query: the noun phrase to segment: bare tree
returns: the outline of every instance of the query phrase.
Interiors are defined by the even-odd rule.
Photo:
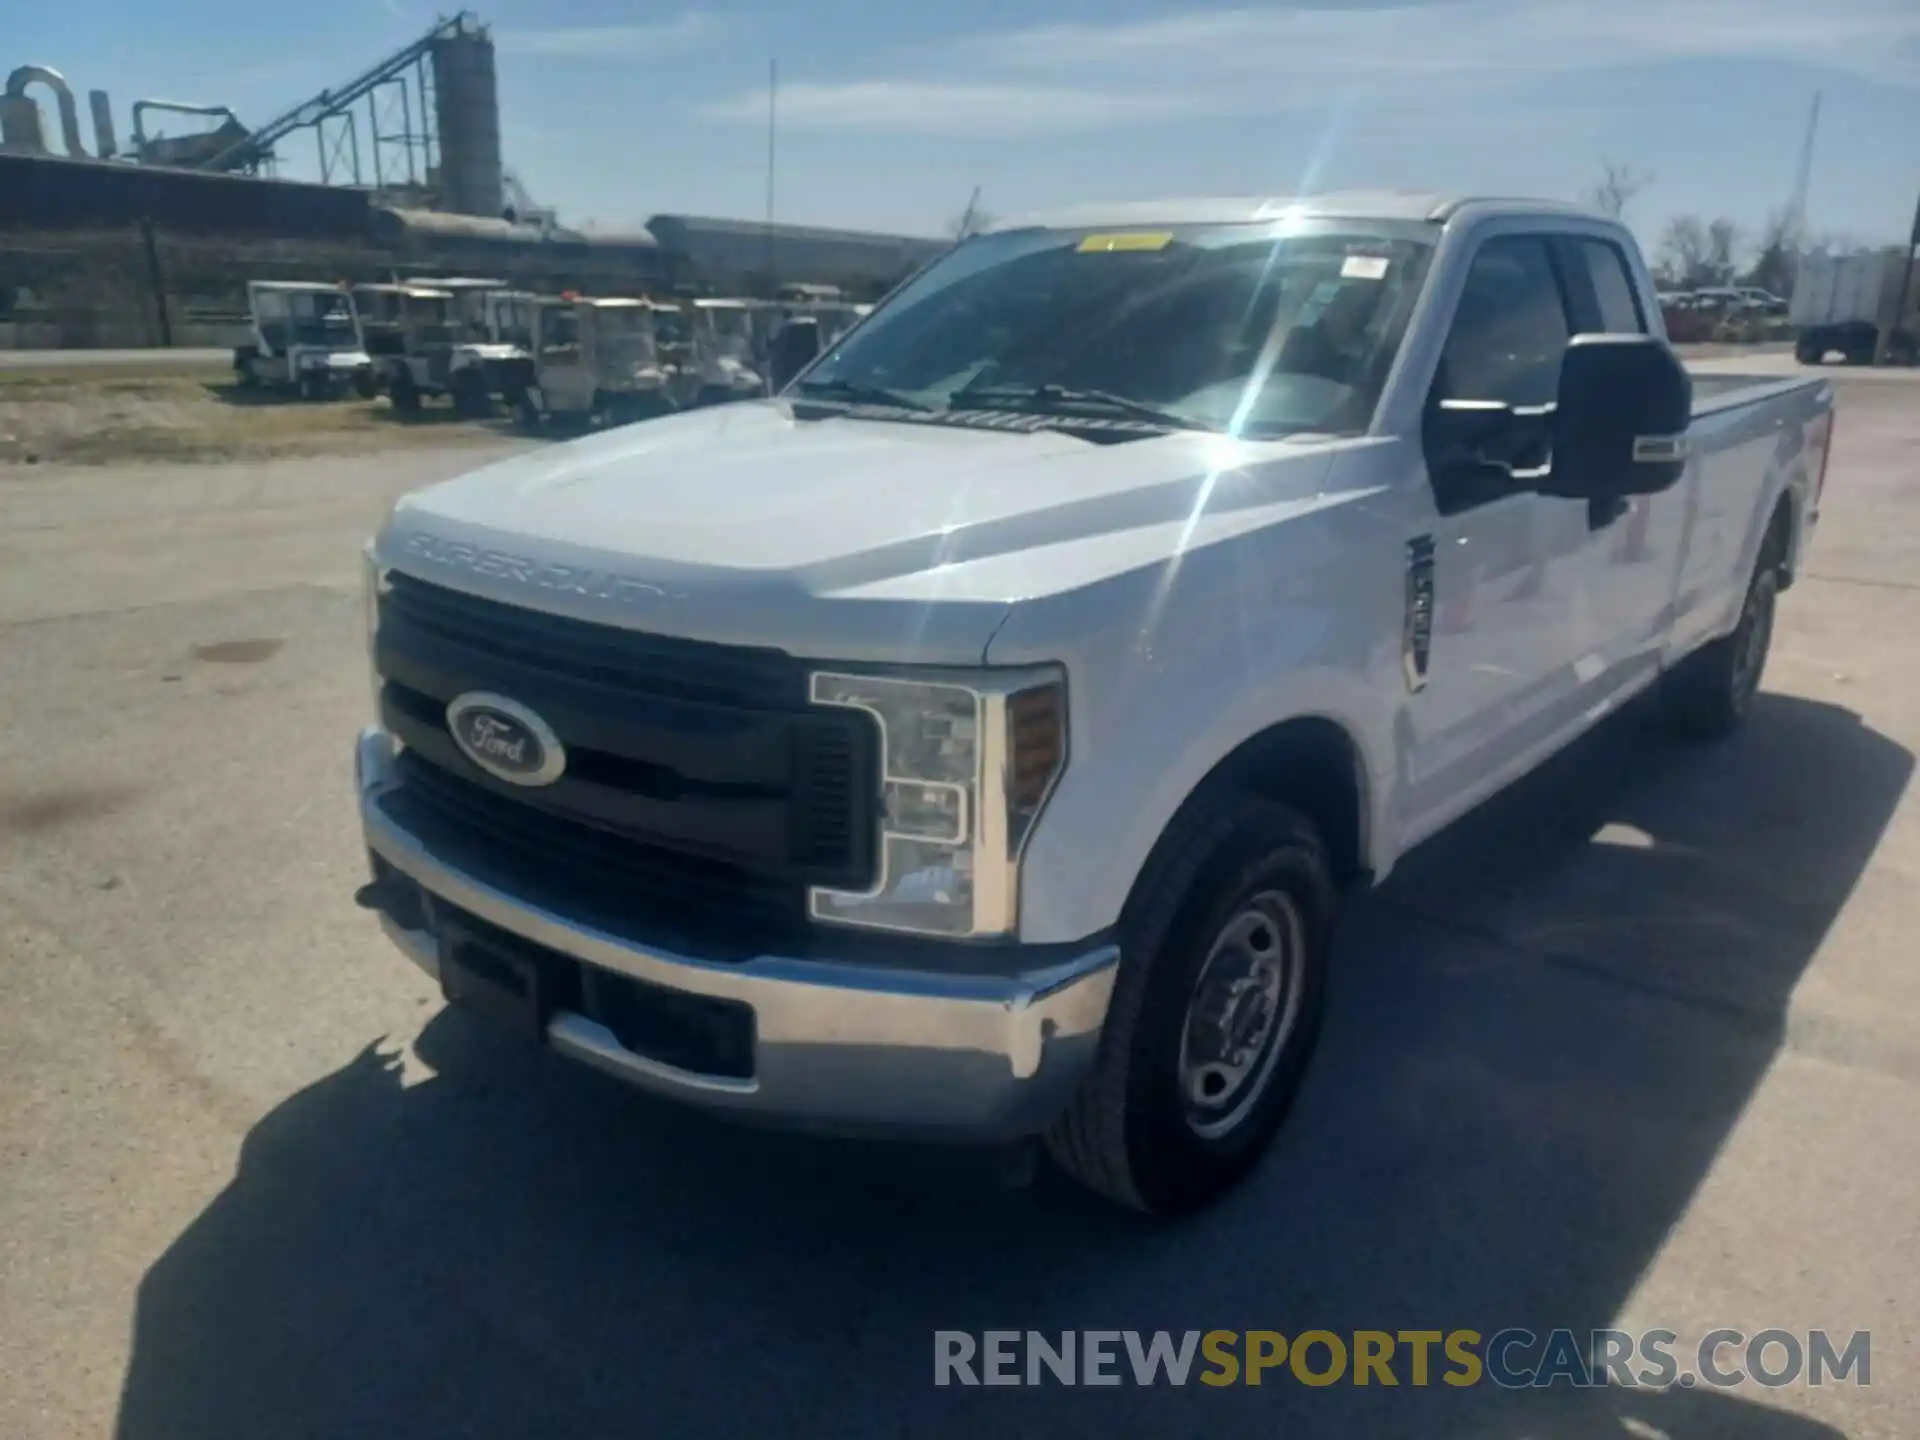
[[[1678,288],[1691,289],[1707,282],[1700,278],[1704,270],[1709,244],[1704,223],[1696,215],[1678,215],[1669,220],[1662,233],[1658,248],[1658,270],[1661,280]]]
[[[1735,257],[1739,241],[1739,228],[1729,219],[1721,218],[1705,223],[1696,215],[1682,215],[1671,218],[1663,232],[1658,249],[1658,272],[1661,280],[1682,289],[1729,285],[1737,272]]]
[[[1799,256],[1799,226],[1792,210],[1789,206],[1772,212],[1761,231],[1753,262],[1742,283],[1766,290],[1784,298],[1790,298],[1797,271]]]
[[[1630,165],[1602,160],[1602,177],[1582,195],[1586,203],[1614,218],[1619,218],[1634,198],[1655,179],[1653,172],[1638,172]]]
[[[1728,285],[1733,281],[1737,272],[1736,254],[1740,246],[1741,232],[1732,220],[1722,217],[1711,222],[1707,228],[1709,245],[1708,254],[1708,267],[1714,278],[1705,282],[1712,285]]]

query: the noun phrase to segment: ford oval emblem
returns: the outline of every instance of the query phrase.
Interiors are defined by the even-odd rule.
[[[560,779],[566,764],[565,752],[557,736],[541,717],[525,706],[505,696],[484,692],[467,692],[448,703],[446,715],[450,733],[461,752],[487,773],[511,784],[532,787],[549,785]]]

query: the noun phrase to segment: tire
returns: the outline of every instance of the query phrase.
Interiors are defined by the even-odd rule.
[[[390,397],[393,408],[397,411],[409,414],[417,413],[421,407],[420,393],[409,369],[403,367],[396,370],[390,385]]]
[[[1804,365],[1819,365],[1823,360],[1825,349],[1824,344],[1818,344],[1814,337],[1802,336],[1795,344],[1794,354],[1797,362]]]
[[[1722,739],[1737,730],[1750,712],[1770,647],[1779,582],[1779,559],[1770,538],[1750,583],[1735,631],[1692,654],[1666,676],[1662,683],[1662,698],[1673,728],[1685,738],[1704,741]]]
[[[455,377],[452,383],[452,398],[456,412],[465,418],[478,419],[489,417],[493,411],[493,401],[482,376],[475,370],[465,370]]]
[[[1057,1165],[1081,1184],[1121,1205],[1163,1216],[1192,1212],[1225,1194],[1253,1169],[1283,1121],[1300,1087],[1320,1029],[1337,896],[1327,845],[1311,821],[1284,805],[1229,791],[1189,806],[1162,837],[1120,923],[1122,963],[1093,1068],[1071,1106],[1045,1134],[1046,1147]],[[1258,1049],[1236,1081],[1204,1041],[1236,1027]],[[1262,956],[1283,973],[1278,995],[1262,989],[1240,965]],[[1209,998],[1230,994],[1241,988],[1218,1028],[1197,1022]],[[1268,1031],[1258,1024],[1263,1010],[1274,1018]]]
[[[530,393],[522,388],[509,398],[519,425],[529,431],[537,431],[543,428],[544,416],[540,408],[536,406]]]

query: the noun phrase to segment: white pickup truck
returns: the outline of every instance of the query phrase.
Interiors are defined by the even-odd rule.
[[[1597,214],[1546,203],[1351,194],[1092,208],[972,237],[923,270],[772,399],[654,420],[510,459],[402,499],[368,551],[368,623],[380,718],[357,742],[358,801],[374,877],[358,898],[450,997],[647,1089],[717,1110],[808,1126],[996,1141],[1040,1137],[1066,1171],[1119,1202],[1160,1213],[1195,1208],[1246,1174],[1283,1120],[1316,1041],[1339,898],[1652,685],[1687,733],[1714,737],[1742,721],[1761,678],[1775,607],[1814,524],[1831,428],[1831,389],[1820,380],[1690,381],[1664,339],[1652,283],[1629,232]]]

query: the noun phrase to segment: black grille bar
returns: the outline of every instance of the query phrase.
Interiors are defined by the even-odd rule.
[[[437,637],[504,660],[645,695],[792,712],[808,708],[806,665],[779,650],[728,646],[641,633],[499,603],[394,572],[381,602],[382,624],[391,619]]]

